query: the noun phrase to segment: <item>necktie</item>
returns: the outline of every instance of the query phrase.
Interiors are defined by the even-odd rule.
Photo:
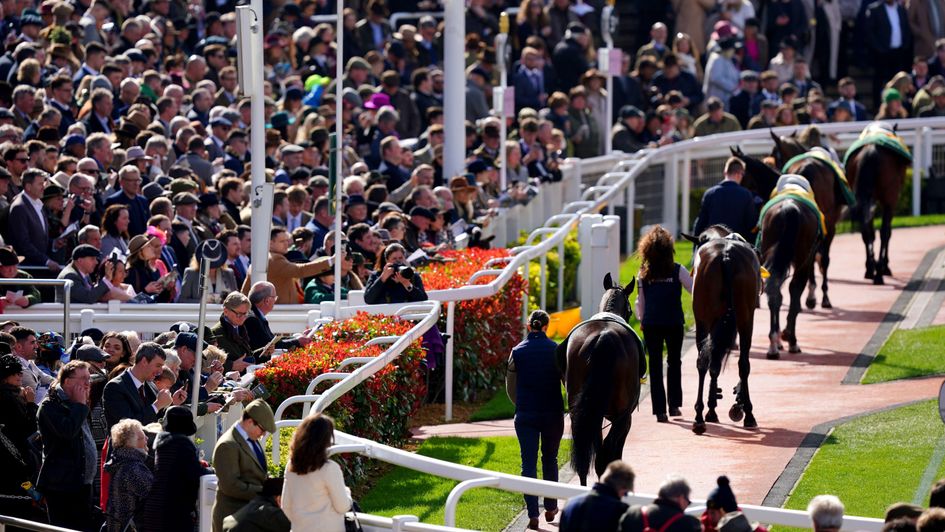
[[[243,280],[245,279],[246,273],[245,269],[242,264],[241,260],[237,259],[233,261],[232,265],[237,277],[238,284],[242,284]]]
[[[143,383],[142,385],[138,387],[138,389],[139,395],[142,401],[142,403],[147,404],[148,402],[145,391],[145,386]]]
[[[250,443],[262,468],[265,470],[267,469],[266,458],[261,448],[258,443],[254,440],[249,440]]]

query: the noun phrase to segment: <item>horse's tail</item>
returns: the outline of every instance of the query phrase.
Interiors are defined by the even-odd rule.
[[[736,320],[734,304],[734,267],[730,252],[734,242],[726,242],[721,254],[722,284],[721,295],[725,310],[721,318],[714,323],[706,342],[705,349],[699,349],[700,367],[722,367],[736,338]],[[705,357],[710,357],[706,361]]]
[[[616,354],[622,349],[619,339],[615,333],[606,330],[598,334],[590,351],[592,354],[589,359],[587,376],[570,412],[572,436],[571,462],[574,469],[582,478],[587,476],[595,455],[599,452],[602,444],[602,424],[609,397],[613,387],[613,371]]]
[[[779,215],[783,224],[777,237],[777,241],[774,245],[774,251],[772,259],[766,267],[770,271],[772,280],[779,280],[771,284],[780,289],[781,283],[786,277],[792,261],[797,238],[800,231],[802,220],[800,206],[792,202],[785,202],[780,207]],[[770,231],[774,228],[768,227],[766,231]]]
[[[856,201],[853,219],[859,221],[864,214],[869,214],[862,209],[869,210],[872,203],[872,199],[878,183],[880,170],[883,166],[881,148],[871,144],[863,147],[856,156],[858,158],[856,180],[854,184]]]

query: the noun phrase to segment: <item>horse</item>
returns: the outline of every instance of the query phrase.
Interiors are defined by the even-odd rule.
[[[608,464],[621,458],[623,447],[631,426],[631,413],[639,402],[641,373],[639,364],[643,355],[642,346],[626,322],[631,318],[630,297],[635,285],[635,278],[625,287],[616,285],[608,272],[603,281],[605,291],[598,310],[602,313],[611,313],[624,322],[597,316],[577,326],[557,350],[559,363],[564,363],[563,373],[567,391],[572,437],[572,465],[584,487],[593,459],[597,476],[602,475]],[[602,438],[602,425],[605,418],[611,422],[610,430],[606,438]]]
[[[814,256],[818,245],[820,220],[818,214],[793,197],[786,197],[771,205],[762,215],[761,224],[760,252],[764,266],[770,274],[765,284],[770,313],[769,347],[766,358],[775,359],[780,357],[780,338],[789,342],[789,353],[800,353],[796,335],[796,319],[801,307],[800,299],[804,288],[812,273]],[[782,332],[780,327],[781,289],[792,266],[794,271],[789,287],[790,301],[786,327]]]
[[[909,162],[903,155],[885,146],[878,144],[866,144],[845,161],[846,175],[855,192],[857,202],[857,206],[852,217],[858,221],[866,253],[866,269],[864,278],[872,279],[874,285],[884,285],[884,276],[891,276],[888,253],[892,227],[892,221]],[[882,213],[882,221],[880,231],[880,249],[878,259],[874,257],[874,247],[875,233],[872,208],[874,201],[878,203]]]
[[[826,230],[816,255],[822,278],[822,292],[821,307],[825,309],[832,308],[828,293],[828,271],[830,263],[830,249],[836,233],[836,224],[840,219],[845,202],[841,183],[830,164],[822,160],[811,157],[795,162],[788,167],[784,165],[793,158],[810,150],[795,137],[779,137],[771,133],[775,145],[772,154],[783,173],[800,175],[806,178],[810,184],[820,211],[824,214]],[[816,308],[816,283],[813,267],[808,283],[808,295],[805,302],[808,309]],[[810,125],[803,136],[814,139],[817,145],[820,134],[816,127]]]
[[[760,264],[754,249],[737,235],[729,237],[732,231],[723,225],[712,225],[697,237],[683,234],[684,238],[699,245],[694,272],[693,303],[698,351],[697,367],[699,374],[698,398],[695,406],[696,418],[691,429],[698,436],[706,432],[706,422],[716,423],[719,419],[715,410],[720,396],[717,381],[737,334],[739,341],[739,383],[735,391],[736,399],[729,412],[729,418],[736,423],[744,417],[743,427],[757,428],[749,393],[748,380],[750,372],[750,353],[754,314],[760,286]],[[708,371],[710,378],[707,414],[703,417],[703,397],[705,376]]]

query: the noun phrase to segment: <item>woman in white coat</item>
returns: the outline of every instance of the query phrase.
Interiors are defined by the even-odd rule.
[[[290,446],[290,458],[285,473],[285,481],[282,494],[282,509],[291,522],[293,531],[298,532],[317,530],[323,532],[345,532],[344,514],[351,509],[352,501],[349,489],[345,486],[343,474],[339,465],[328,458],[328,448],[333,444],[334,422],[330,417],[319,414],[306,418],[297,429]]]

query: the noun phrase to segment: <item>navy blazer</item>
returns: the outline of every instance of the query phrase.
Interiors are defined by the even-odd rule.
[[[694,232],[697,236],[708,227],[715,224],[725,224],[741,235],[748,241],[752,241],[752,231],[758,220],[758,216],[752,192],[733,181],[725,181],[711,188],[703,195],[700,211],[694,226]]]
[[[128,208],[130,220],[129,222],[128,233],[132,235],[144,234],[147,229],[147,222],[150,217],[149,203],[145,197],[138,193],[134,198],[130,198],[120,189],[107,197],[104,204],[106,208],[112,205],[124,205]]]
[[[144,425],[157,421],[159,417],[152,406],[158,395],[149,382],[144,382],[145,400],[143,401],[132,379],[130,367],[120,375],[109,381],[105,386],[103,394],[105,417],[109,429],[121,419],[136,419]]]
[[[541,85],[537,90],[529,76],[528,71],[524,66],[520,66],[513,76],[512,81],[515,91],[515,109],[518,113],[522,108],[529,107],[536,110],[541,109],[540,94],[543,92],[548,93],[544,89],[546,82],[542,76]]]
[[[25,192],[21,192],[14,199],[11,205],[7,225],[7,243],[15,249],[17,253],[25,257],[24,264],[34,266],[46,266],[50,244],[48,232],[45,228],[36,211],[25,196]]]

